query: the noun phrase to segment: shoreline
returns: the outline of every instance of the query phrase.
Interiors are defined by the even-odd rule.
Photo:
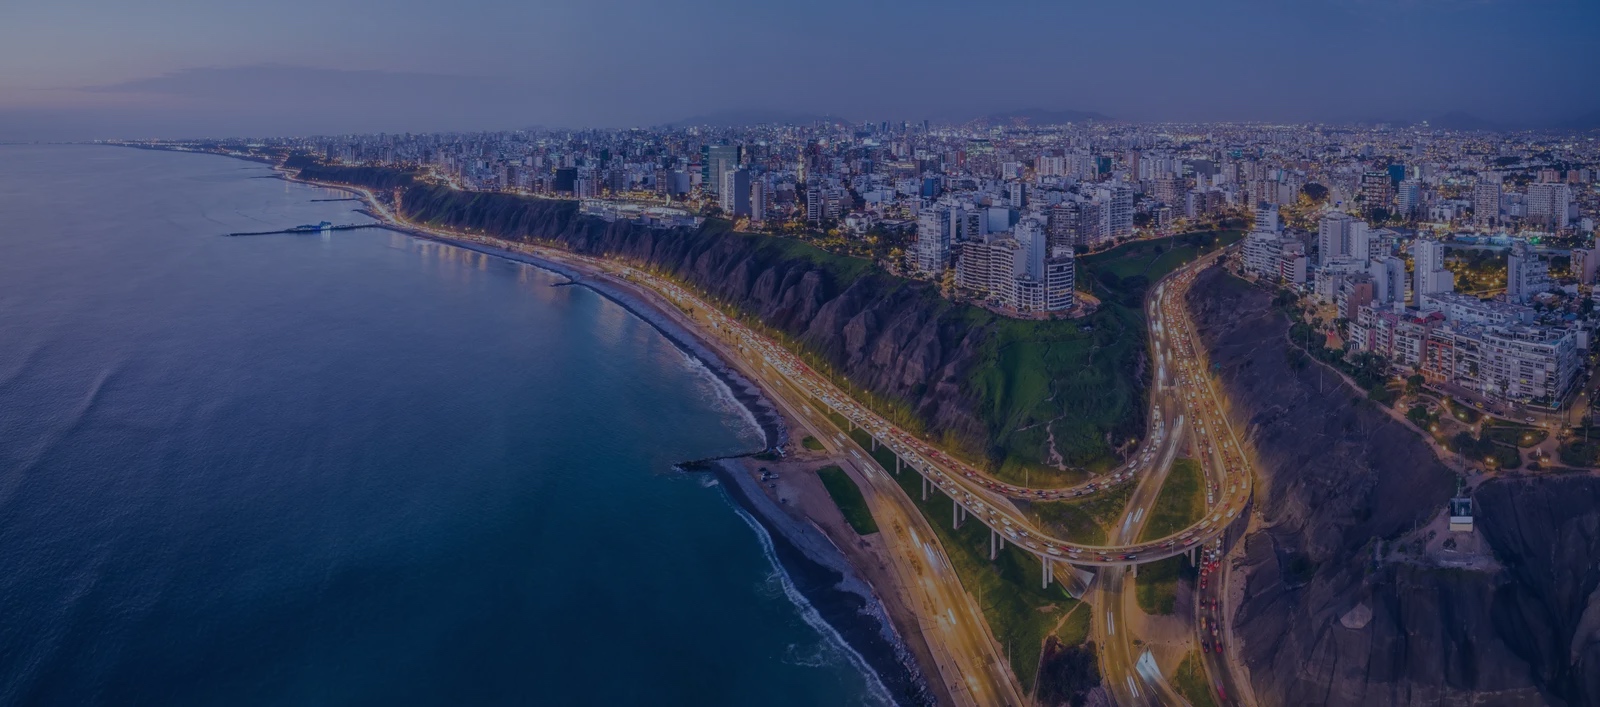
[[[842,551],[817,527],[800,523],[780,508],[754,482],[736,462],[785,447],[790,442],[785,417],[760,386],[741,374],[690,328],[672,319],[649,295],[580,266],[529,253],[444,236],[394,222],[374,212],[369,192],[348,186],[300,179],[273,165],[274,176],[291,182],[360,196],[365,208],[355,210],[374,220],[379,227],[416,238],[436,242],[542,269],[567,279],[553,286],[581,286],[612,302],[656,329],[687,357],[705,367],[755,421],[765,440],[766,449],[713,459],[682,462],[677,468],[712,473],[736,508],[754,522],[770,544],[776,570],[790,582],[804,603],[799,610],[814,612],[862,670],[867,681],[884,691],[875,695],[898,705],[937,705],[928,675],[939,676],[937,665],[923,665],[889,617],[891,610]]]
[[[713,475],[732,503],[752,520],[769,539],[776,568],[794,588],[818,617],[880,691],[875,695],[897,705],[936,705],[921,667],[889,619],[886,606],[841,550],[815,525],[803,523],[783,511],[734,459],[725,459],[704,464],[700,470]]]

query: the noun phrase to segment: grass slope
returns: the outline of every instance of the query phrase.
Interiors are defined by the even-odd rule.
[[[1139,538],[1140,543],[1170,536],[1197,522],[1204,516],[1205,506],[1204,474],[1197,460],[1185,458],[1175,461],[1150,512],[1150,518]]]
[[[1142,611],[1151,615],[1170,615],[1174,613],[1176,605],[1176,591],[1181,576],[1185,574],[1187,558],[1182,555],[1139,566],[1138,575],[1134,580],[1136,599]]]
[[[864,536],[877,533],[879,529],[859,488],[839,466],[831,465],[816,471],[827,491],[841,511],[845,519],[859,536]]]
[[[1172,682],[1174,689],[1194,707],[1216,707],[1215,694],[1208,683],[1205,671],[1198,653],[1191,650],[1180,663]]]

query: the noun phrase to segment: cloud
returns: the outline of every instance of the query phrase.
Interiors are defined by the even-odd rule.
[[[171,125],[174,134],[211,135],[339,133],[344,132],[466,130],[510,128],[542,120],[538,86],[526,79],[367,70],[346,70],[270,64],[248,66],[195,68],[121,82],[68,89],[78,110],[92,112],[96,108],[120,111],[130,124],[145,126]]]

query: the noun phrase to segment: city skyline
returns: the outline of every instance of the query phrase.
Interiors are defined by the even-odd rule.
[[[903,120],[962,121],[988,114],[1029,109],[1091,112],[1126,121],[1402,122],[1446,118],[1466,126],[1587,128],[1600,110],[1600,75],[1583,52],[1583,30],[1600,22],[1600,10],[1588,3],[1554,0],[1526,3],[1444,0],[1309,2],[1292,6],[1248,0],[1203,6],[1161,1],[1133,15],[1120,8],[1082,4],[1058,7],[817,3],[806,8],[734,6],[715,0],[665,8],[630,0],[615,0],[599,8],[559,2],[508,8],[488,1],[451,5],[292,2],[265,13],[226,8],[118,8],[87,2],[18,7],[0,35],[0,141],[520,129],[534,126],[607,128],[660,125],[732,111],[794,117],[830,115],[856,121]]]

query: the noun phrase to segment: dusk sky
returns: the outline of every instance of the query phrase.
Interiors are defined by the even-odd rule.
[[[0,140],[168,137],[649,125],[729,110],[783,111],[871,120],[952,120],[1024,108],[1087,110],[1129,120],[1301,120],[1422,119],[1457,111],[1508,123],[1548,125],[1600,111],[1599,2],[1588,0],[1157,0],[1133,2],[896,2],[877,0],[756,3],[733,0],[617,0],[498,2],[487,0],[280,0],[273,2],[11,0],[0,15]]]

